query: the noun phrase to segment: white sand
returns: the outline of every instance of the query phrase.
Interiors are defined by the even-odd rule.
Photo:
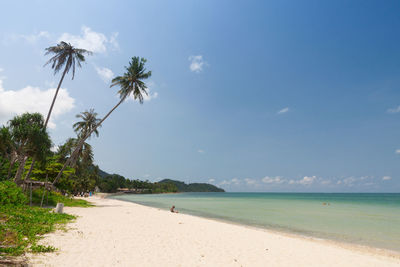
[[[48,235],[41,243],[58,247],[58,252],[35,255],[28,255],[30,262],[33,266],[212,266],[370,266],[400,266],[400,258],[396,256],[388,256],[381,253],[372,252],[338,245],[331,242],[293,236],[257,229],[181,214],[176,214],[154,208],[116,200],[93,197],[89,199],[98,206],[91,208],[64,208],[67,213],[80,216],[75,222],[68,225],[71,229],[66,232],[60,231]]]

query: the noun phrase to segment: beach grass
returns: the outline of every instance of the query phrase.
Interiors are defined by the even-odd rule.
[[[50,249],[42,246],[38,247],[36,243],[41,237],[41,236],[54,230],[55,230],[57,225],[62,225],[76,218],[75,216],[67,214],[62,214],[54,213],[49,209],[37,207],[6,205],[0,207],[0,256],[17,256],[22,254],[27,251],[37,252],[40,251],[50,251]]]

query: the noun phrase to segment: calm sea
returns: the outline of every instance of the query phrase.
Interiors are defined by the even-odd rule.
[[[341,241],[400,251],[400,194],[366,193],[181,193],[179,194],[128,195],[115,196],[114,198],[160,208],[168,209],[174,204],[177,210],[183,213],[212,218],[216,218],[237,223],[316,237]]]

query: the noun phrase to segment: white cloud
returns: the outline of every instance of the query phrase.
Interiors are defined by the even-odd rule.
[[[30,34],[24,35],[26,34],[14,34],[8,35],[3,38],[3,43],[8,45],[21,40],[21,39],[25,41],[30,44],[34,44],[38,42],[38,41],[42,39],[47,39],[48,41],[51,37],[51,35],[46,31],[41,31],[38,33]]]
[[[257,183],[258,182],[254,179],[248,178],[246,178],[244,179],[247,185],[256,185]]]
[[[59,146],[58,145],[54,145],[49,149],[53,152],[56,153],[58,150]]]
[[[262,182],[264,183],[271,184],[273,183],[280,184],[285,182],[285,179],[279,176],[273,177],[265,176],[267,177],[262,178]]]
[[[396,149],[395,152],[396,154],[400,154],[400,149]]]
[[[116,39],[119,33],[113,33],[108,39],[104,34],[93,31],[88,27],[82,25],[81,31],[81,35],[73,35],[69,33],[63,33],[57,42],[64,41],[70,43],[75,47],[85,49],[95,53],[105,53],[110,45],[114,49],[118,49],[118,43]]]
[[[119,34],[118,32],[114,32],[111,36],[109,42],[112,46],[114,50],[118,50],[119,49],[119,45],[117,41],[117,38]]]
[[[240,183],[239,179],[235,178],[231,179],[231,182],[236,185],[238,185]]]
[[[3,87],[2,79],[0,76],[0,123],[4,124],[14,116],[27,112],[39,112],[45,117],[46,117],[52,100],[56,89],[52,88],[46,90],[42,90],[37,87],[27,86],[19,90],[5,90]],[[75,100],[71,97],[66,89],[60,88],[56,103],[53,109],[52,115],[48,125],[50,129],[56,127],[54,120],[60,115],[70,111],[74,106]]]
[[[289,111],[289,107],[286,107],[282,109],[277,112],[277,114],[283,114],[288,112]]]
[[[146,95],[147,94],[143,94],[143,97],[144,101],[151,101],[149,100],[154,99],[158,97],[158,93],[157,92],[151,93],[150,90],[152,89],[148,88],[147,91],[148,94]]]
[[[400,106],[393,108],[387,110],[388,113],[393,113],[391,114],[395,113],[399,113],[400,111]]]
[[[109,69],[105,67],[99,67],[95,66],[96,71],[102,80],[106,83],[110,83],[111,80],[114,76],[114,74],[111,69]]]
[[[196,152],[203,154],[205,153],[205,151],[201,149],[200,149]]]
[[[326,185],[331,184],[331,181],[329,180],[322,180],[321,183],[322,185]]]
[[[212,178],[207,181],[210,183],[214,183],[215,181],[216,180]]]
[[[240,184],[240,180],[236,178],[232,178],[231,180],[224,180],[218,185],[238,185]]]
[[[314,181],[318,178],[315,176],[304,176],[302,179],[298,180],[291,180],[290,179],[289,184],[293,184],[310,185],[314,183]]]
[[[144,102],[149,101],[158,97],[158,92],[154,92],[154,93],[151,92],[151,88],[147,88],[147,96],[146,94],[142,94]],[[132,95],[128,98],[131,100],[135,101],[134,96]]]
[[[387,180],[391,180],[393,178],[390,176],[384,176],[383,175],[382,180],[387,181]]]
[[[188,58],[189,62],[190,60],[190,65],[189,67],[192,72],[200,73],[203,69],[203,66],[207,63],[203,60],[203,56],[202,55],[198,55],[194,56],[193,55]]]
[[[26,35],[20,35],[20,37],[24,39],[29,43],[33,44],[37,42],[39,40],[43,38],[44,39],[50,39],[50,34],[46,31],[40,31],[40,32],[36,34]]]

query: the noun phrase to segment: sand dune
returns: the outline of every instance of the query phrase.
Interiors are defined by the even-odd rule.
[[[174,214],[166,211],[117,200],[94,197],[90,199],[98,207],[90,208],[64,208],[67,213],[78,215],[76,222],[69,224],[67,232],[60,231],[47,235],[42,243],[57,247],[58,251],[54,253],[35,255],[28,255],[30,262],[33,266],[182,266],[364,266],[400,266],[400,258],[396,256],[390,256],[374,251],[369,251],[343,246],[325,241],[299,237],[206,219],[183,214]]]

